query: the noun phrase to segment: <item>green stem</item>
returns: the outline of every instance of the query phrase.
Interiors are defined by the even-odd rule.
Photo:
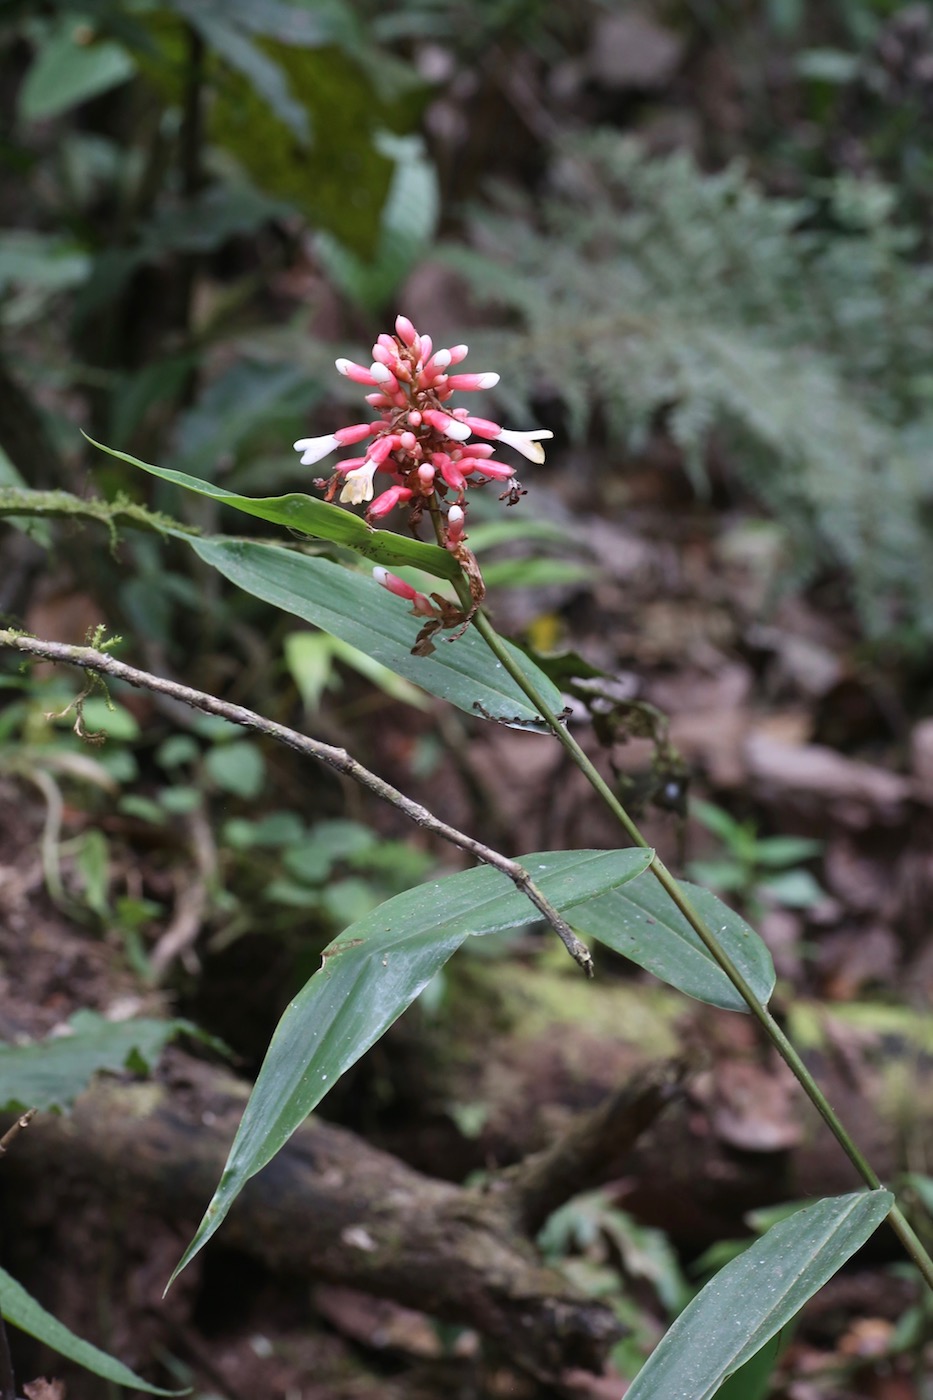
[[[871,1189],[879,1189],[881,1181],[838,1117],[805,1063],[767,1007],[761,1003],[750,985],[680,885],[655,854],[648,867],[701,940],[708,952],[743,998],[770,1041],[792,1072],[862,1178]],[[481,611],[474,617],[474,625],[498,660],[535,706],[556,737],[636,845],[647,848],[648,844],[638,827],[580,746],[513,659],[485,614]],[[893,1205],[888,1220],[929,1287],[933,1290],[933,1261],[899,1207]],[[463,603],[469,595],[465,585],[456,585]]]

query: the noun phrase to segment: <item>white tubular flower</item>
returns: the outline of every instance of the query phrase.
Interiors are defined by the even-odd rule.
[[[501,429],[498,439],[514,448],[530,461],[541,465],[545,460],[545,452],[540,440],[551,439],[554,434],[548,430],[518,431]]]
[[[299,440],[294,443],[294,449],[302,454],[300,461],[303,466],[314,464],[335,450],[340,444],[337,437],[332,434],[319,437]]]
[[[367,459],[361,466],[348,473],[339,497],[341,503],[360,504],[372,500],[374,492],[373,480],[377,465],[374,461]]]

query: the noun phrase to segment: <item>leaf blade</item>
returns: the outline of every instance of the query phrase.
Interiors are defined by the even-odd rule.
[[[386,1031],[468,936],[482,936],[527,922],[536,916],[533,907],[502,873],[489,867],[479,867],[421,885],[393,898],[343,932],[324,952],[322,965],[282,1015],[250,1097],[214,1196],[196,1233],[173,1274],[173,1280],[216,1231],[245,1183],[266,1165],[334,1083]],[[652,852],[638,850],[535,853],[520,860],[558,910],[634,878],[646,868]]]
[[[508,723],[543,728],[534,707],[489,651],[472,627],[452,643],[441,639],[433,656],[417,657],[410,655],[419,625],[406,604],[370,579],[325,559],[309,557],[275,546],[235,540],[190,538],[188,542],[195,552],[237,586],[331,633],[422,688],[473,715],[481,714]],[[550,706],[559,711],[563,705],[558,691],[517,648],[509,647],[518,665],[533,679]]]
[[[762,1348],[871,1235],[889,1213],[895,1197],[888,1191],[878,1190],[822,1200],[784,1220],[720,1271],[679,1316],[626,1392],[626,1400],[710,1400],[724,1382]]]
[[[186,1021],[143,1018],[121,1022],[109,1022],[95,1013],[86,1010],[75,1013],[69,1020],[73,1034],[22,1045],[0,1045],[0,1110],[18,1112],[33,1106],[40,1109],[67,1109],[99,1071],[120,1072],[130,1061],[150,1063],[157,1061],[165,1045],[181,1032],[195,1029]]]
[[[435,577],[451,580],[460,576],[460,569],[452,555],[438,546],[371,528],[358,515],[303,493],[290,493],[277,497],[257,498],[240,495],[180,471],[157,467],[95,441],[85,435],[92,445],[111,456],[169,482],[266,521],[350,548],[376,563],[389,567],[409,566],[419,568]]]
[[[4,1319],[57,1352],[103,1378],[133,1390],[141,1390],[154,1395],[171,1396],[187,1393],[157,1387],[145,1381],[124,1364],[78,1336],[42,1307],[25,1289],[0,1267],[0,1311]]]
[[[578,911],[582,930],[690,997],[724,1009],[747,1012],[749,1007],[707,951],[690,925],[653,877],[648,873],[624,891],[613,891],[588,905],[585,913]],[[709,891],[685,881],[680,884],[752,986],[763,1005],[770,999],[775,983],[773,963],[765,944],[743,919]]]

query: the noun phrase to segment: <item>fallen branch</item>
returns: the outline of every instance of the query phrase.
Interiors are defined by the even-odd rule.
[[[578,1156],[579,1173],[567,1172],[568,1154],[559,1147],[519,1171],[491,1175],[482,1185],[467,1189],[423,1175],[346,1130],[312,1117],[296,1132],[275,1159],[247,1187],[225,1225],[225,1241],[273,1269],[348,1286],[413,1307],[449,1322],[473,1327],[500,1344],[511,1360],[541,1378],[555,1378],[570,1366],[598,1372],[620,1331],[613,1313],[542,1262],[525,1230],[545,1199],[556,1206],[574,1191],[598,1184],[601,1166],[615,1158],[624,1141],[630,1146],[670,1096],[672,1073],[667,1065],[652,1072],[570,1131],[567,1143],[588,1141],[592,1148]],[[45,1190],[101,1194],[125,1207],[143,1207],[175,1225],[196,1217],[219,1176],[249,1088],[227,1072],[172,1052],[169,1085],[99,1079],[65,1120],[48,1115],[34,1124],[6,1166],[8,1189],[28,1194],[41,1179]],[[67,1202],[58,1209],[63,1220],[72,1209]]]

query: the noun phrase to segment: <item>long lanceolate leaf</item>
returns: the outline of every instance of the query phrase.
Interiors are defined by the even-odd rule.
[[[484,935],[526,923],[536,915],[526,897],[500,872],[484,866],[443,878],[398,895],[346,930],[324,951],[322,966],[287,1008],[276,1030],[231,1149],[219,1185],[196,1234],[175,1271],[174,1278],[218,1228],[244,1185],[273,1157],[344,1072],[387,1030],[467,937]],[[520,859],[539,888],[558,910],[581,903],[644,872],[652,853],[639,849],[623,851],[588,851],[533,854]]]
[[[702,1001],[729,1010],[746,1012],[750,1009],[654,876],[647,874],[622,890],[614,890],[588,904],[585,911],[574,911],[574,922],[579,922],[583,931],[684,993]],[[762,1005],[767,1005],[775,984],[773,963],[766,945],[743,919],[710,892],[684,881],[680,885],[752,988]]]
[[[392,568],[403,566],[416,567],[436,577],[451,580],[459,576],[461,570],[452,555],[438,546],[372,528],[352,512],[301,493],[292,493],[278,497],[258,498],[243,496],[182,472],[154,466],[88,438],[92,445],[114,457],[155,476],[263,520],[353,549],[376,564]]]
[[[4,1319],[45,1344],[53,1350],[117,1385],[136,1391],[165,1396],[183,1393],[159,1388],[143,1380],[125,1365],[92,1344],[78,1337],[39,1304],[31,1295],[4,1270],[0,1269],[0,1312]]]
[[[885,1189],[822,1200],[788,1217],[718,1273],[679,1316],[626,1392],[626,1400],[712,1400],[723,1383],[786,1325],[796,1313],[875,1231],[894,1205],[894,1196]]]
[[[542,727],[535,708],[471,627],[451,643],[441,637],[431,657],[412,656],[411,651],[419,626],[407,603],[378,586],[373,580],[325,559],[302,555],[280,547],[227,539],[187,540],[198,555],[240,588],[322,628],[437,696],[474,715],[482,715],[520,726]],[[510,647],[517,663],[532,679],[549,705],[558,712],[562,704],[559,692],[525,655]]]

